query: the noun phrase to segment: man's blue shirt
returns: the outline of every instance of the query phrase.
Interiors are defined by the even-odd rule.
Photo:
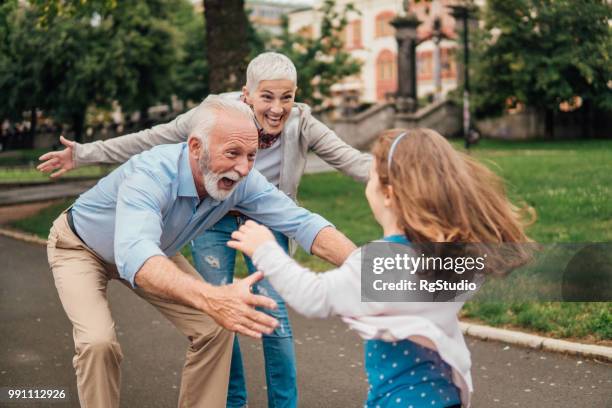
[[[121,277],[134,285],[135,275],[147,259],[155,255],[170,256],[175,254],[188,242],[215,224],[230,210],[235,209],[255,220],[296,240],[305,250],[309,251],[316,236],[321,229],[331,225],[327,220],[298,206],[287,196],[271,184],[254,168],[225,201],[218,201],[208,197],[200,202],[189,162],[189,151],[186,143],[159,146],[135,156],[98,182],[94,187],[80,196],[73,206],[73,217],[76,230],[85,243],[103,259],[107,262],[116,264]]]

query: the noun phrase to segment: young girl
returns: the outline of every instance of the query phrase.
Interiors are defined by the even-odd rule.
[[[361,249],[355,250],[342,266],[326,273],[318,274],[301,267],[280,248],[267,228],[250,221],[234,232],[228,245],[247,254],[286,301],[298,312],[306,316],[323,318],[332,315],[340,315],[347,324],[365,339],[365,366],[370,386],[365,407],[469,407],[472,388],[470,372],[470,356],[459,327],[457,314],[462,306],[461,302],[442,302],[436,303],[414,302],[392,303],[361,302]],[[517,209],[507,200],[500,179],[488,169],[469,157],[454,150],[445,138],[430,129],[396,130],[383,132],[373,147],[374,160],[365,194],[373,213],[384,232],[384,241],[404,244],[433,242],[492,243],[527,241]]]

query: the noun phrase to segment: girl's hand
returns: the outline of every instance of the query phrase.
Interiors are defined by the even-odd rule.
[[[268,241],[274,241],[275,239],[271,231],[266,227],[248,219],[237,231],[234,231],[231,235],[232,240],[227,243],[229,247],[240,250],[248,256],[252,257],[256,250],[263,244]]]
[[[69,140],[63,137],[63,134],[60,138],[61,144],[65,146],[65,150],[54,152],[49,152],[41,156],[39,160],[44,162],[37,166],[37,170],[46,173],[57,170],[49,176],[52,178],[56,178],[61,176],[65,173],[75,168],[75,166],[72,157],[75,142]]]

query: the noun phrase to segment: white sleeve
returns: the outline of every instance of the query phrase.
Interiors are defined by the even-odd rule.
[[[360,249],[354,251],[340,267],[324,273],[316,273],[301,266],[288,256],[276,242],[270,241],[259,247],[252,257],[254,264],[264,275],[285,301],[299,313],[308,317],[324,318],[333,315],[354,316],[363,314],[361,301],[360,262],[361,253]]]

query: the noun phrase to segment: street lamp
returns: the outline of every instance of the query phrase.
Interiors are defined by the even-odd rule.
[[[440,44],[443,38],[441,20],[439,16],[436,16],[433,23],[433,29],[432,38],[435,46],[434,51],[434,73],[435,87],[434,100],[439,101],[442,97],[442,90],[441,67],[441,55]]]
[[[469,78],[469,18],[475,13],[476,9],[473,5],[464,3],[456,5],[448,6],[451,10],[451,13],[456,21],[462,21],[463,29],[463,37],[464,55],[463,70],[464,76],[463,83],[464,87],[463,96],[463,134],[466,148],[469,149],[470,145],[476,142],[479,137],[478,133],[471,127],[471,122],[469,100],[470,87]]]

